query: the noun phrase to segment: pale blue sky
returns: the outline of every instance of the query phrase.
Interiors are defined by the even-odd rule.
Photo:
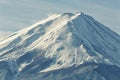
[[[57,13],[72,12],[81,11],[93,17],[97,20],[103,24],[107,26],[116,32],[120,34],[120,0],[0,0],[0,37],[2,37],[7,34],[9,34],[13,32],[17,31],[21,29],[29,26],[37,22],[51,14]]]

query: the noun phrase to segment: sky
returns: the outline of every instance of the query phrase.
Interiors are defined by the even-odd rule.
[[[111,29],[119,34],[120,34],[120,0],[0,0],[0,38],[2,38],[12,33],[29,26],[43,19],[48,17],[48,16],[53,14],[56,13],[61,13],[70,12],[74,13],[79,11],[80,13],[81,11],[83,12],[95,18],[95,19]]]

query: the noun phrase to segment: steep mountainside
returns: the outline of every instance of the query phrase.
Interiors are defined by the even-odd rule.
[[[51,16],[46,19],[39,22],[29,27],[16,32],[9,36],[4,40],[0,42],[0,80],[54,80],[119,80],[120,78],[120,74],[119,76],[120,70],[120,36],[91,17],[83,13],[66,13],[62,14],[56,14]]]

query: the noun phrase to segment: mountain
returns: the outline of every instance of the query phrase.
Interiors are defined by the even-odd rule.
[[[71,13],[55,14],[31,26],[14,33],[2,41],[0,43],[0,80],[119,80],[120,78],[120,36],[105,26],[100,23],[90,16],[85,14],[81,12],[82,13],[76,12],[78,13]]]

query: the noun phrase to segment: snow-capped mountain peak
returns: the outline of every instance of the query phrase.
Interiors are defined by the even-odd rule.
[[[78,13],[71,13],[55,14],[31,26],[14,33],[6,38],[5,40],[0,42],[0,61],[7,61],[7,63],[10,59],[12,61],[12,65],[17,65],[18,73],[23,73],[30,70],[31,73],[37,70],[37,73],[41,73],[46,72],[57,70],[74,66],[78,67],[82,64],[86,63],[90,63],[103,64],[120,66],[120,36],[115,33],[108,28],[101,24],[91,17],[81,12],[82,13],[76,12]]]

